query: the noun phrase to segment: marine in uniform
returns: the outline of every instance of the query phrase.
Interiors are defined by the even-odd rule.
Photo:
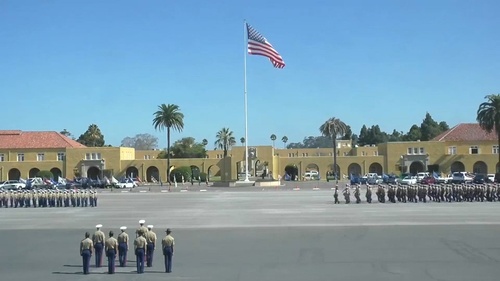
[[[138,231],[138,236],[134,241],[134,246],[136,258],[136,262],[137,272],[139,274],[144,273],[144,262],[145,250],[147,242],[144,236],[145,234],[143,230]]]
[[[333,194],[334,200],[334,204],[338,204],[340,203],[338,199],[338,184],[335,188],[334,195]]]
[[[125,226],[121,226],[123,227],[120,227],[121,232],[118,236],[118,245],[119,261],[120,267],[124,267],[126,266],[127,258],[127,254],[129,247],[129,239],[128,234],[124,231],[128,228]]]
[[[88,232],[86,232],[85,235],[85,239],[81,241],[80,246],[80,255],[82,256],[83,264],[83,274],[89,274],[90,259],[92,254],[93,243]]]
[[[115,261],[116,255],[118,248],[118,240],[113,237],[114,235],[113,231],[109,231],[109,237],[106,241],[105,243],[105,247],[106,255],[108,259],[108,274],[114,274],[115,272]]]
[[[148,229],[144,226],[145,222],[145,220],[141,219],[143,220],[139,220],[140,227],[139,225],[139,227],[136,231],[136,237],[138,237],[141,235],[138,233],[142,231],[144,234],[145,235],[147,233]]]
[[[172,272],[172,262],[174,251],[174,246],[175,244],[174,239],[170,232],[172,232],[170,228],[169,227],[166,231],[166,235],[162,240],[162,246],[164,258],[165,268],[165,272],[169,273]]]
[[[95,263],[96,267],[101,267],[102,261],[102,255],[105,238],[105,234],[99,229],[102,227],[102,223],[95,226],[97,229],[92,238],[94,244],[95,252]]]
[[[147,225],[148,231],[145,236],[147,242],[146,255],[146,263],[147,267],[152,267],[154,254],[157,238],[156,234],[152,231],[153,227],[153,225]]]

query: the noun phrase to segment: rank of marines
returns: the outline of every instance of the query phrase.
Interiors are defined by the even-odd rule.
[[[426,185],[422,184],[412,185],[393,184],[385,185],[381,184],[375,185],[366,184],[364,188],[365,192],[364,196],[367,203],[372,203],[372,198],[374,195],[379,203],[408,203],[447,202],[495,202],[500,200],[500,186],[496,183],[492,184],[436,184]],[[351,203],[351,192],[354,193],[354,198],[358,204],[362,202],[361,196],[362,190],[362,184],[352,185],[347,184],[345,188],[341,191],[346,205]],[[340,204],[339,195],[339,189],[337,185],[334,190],[334,204]]]
[[[84,189],[63,190],[55,189],[34,189],[32,190],[0,190],[0,208],[24,208],[67,207],[97,207],[98,199],[96,191]]]

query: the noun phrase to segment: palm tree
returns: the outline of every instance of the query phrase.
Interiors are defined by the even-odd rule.
[[[284,148],[286,148],[286,144],[288,140],[288,137],[287,136],[283,136],[282,139],[281,139],[284,144]]]
[[[224,153],[225,158],[230,147],[236,144],[236,141],[232,131],[231,132],[229,128],[222,128],[216,135],[216,140],[214,144],[217,148],[223,149]]]
[[[480,104],[477,113],[477,120],[480,126],[489,133],[494,132],[496,133],[499,147],[500,147],[500,94],[491,94],[493,95],[488,95],[484,98],[488,100]],[[496,174],[500,173],[498,169],[498,164],[497,167]],[[498,160],[500,164],[500,152],[498,155],[499,159]]]
[[[205,146],[208,144],[208,140],[207,139],[203,139],[202,141],[202,145]]]
[[[242,137],[240,139],[241,144],[244,145],[246,140],[244,139],[246,138]]]
[[[275,134],[273,134],[270,136],[270,140],[271,138],[273,145],[273,149],[275,146],[275,141],[277,138]]]
[[[342,121],[337,118],[333,117],[324,122],[323,126],[322,124],[319,129],[322,135],[331,138],[333,143],[334,173],[335,179],[338,184],[337,156],[337,152],[336,141],[338,137],[345,135],[347,129],[347,125]]]
[[[162,104],[158,106],[158,110],[154,114],[153,125],[156,130],[161,130],[166,129],[167,146],[166,150],[167,156],[167,179],[170,184],[170,137],[171,129],[181,132],[183,130],[184,124],[183,122],[184,114],[180,112],[179,106],[174,104]]]

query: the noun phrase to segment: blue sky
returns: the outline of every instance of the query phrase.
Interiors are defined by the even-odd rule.
[[[228,126],[238,139],[244,135],[243,62],[244,47],[243,18],[271,42],[287,63],[285,69],[275,69],[265,57],[247,56],[249,127],[249,145],[271,144],[269,135],[288,136],[290,142],[302,141],[305,136],[319,135],[319,126],[330,117],[338,117],[359,133],[361,126],[379,124],[382,130],[390,132],[394,129],[407,132],[413,123],[420,124],[427,111],[438,121],[445,121],[452,126],[461,122],[474,122],[477,108],[487,94],[499,93],[500,47],[500,2],[464,0],[366,1],[296,1],[241,0],[131,1],[0,0],[0,94],[2,102],[2,129],[70,131],[78,137],[93,122],[100,127],[107,143],[118,146],[123,138],[140,133],[150,133],[160,137],[160,147],[165,147],[165,134],[152,128],[152,114],[160,103],[178,104],[185,115],[185,129],[172,135],[173,141],[190,135],[200,141],[205,137],[212,146],[217,131]]]

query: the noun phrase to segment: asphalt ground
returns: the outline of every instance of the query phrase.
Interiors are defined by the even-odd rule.
[[[193,188],[185,192],[140,189],[130,192],[105,191],[100,193],[97,208],[58,208],[0,209],[0,280],[364,280],[498,280],[500,275],[500,202],[470,203],[439,203],[333,204],[332,192],[328,185],[318,187],[303,185],[299,191],[293,186],[278,188],[232,188],[217,188],[203,192]],[[135,256],[129,253],[129,262],[126,268],[117,267],[115,276],[106,274],[106,267],[98,268],[91,267],[91,275],[82,275],[81,263],[78,248],[85,231],[93,232],[95,224],[102,224],[105,233],[112,229],[118,235],[120,226],[126,225],[132,238],[139,219],[145,219],[147,224],[152,224],[160,240],[169,226],[176,240],[173,273],[164,274],[163,257],[159,250],[155,254],[154,266],[142,274],[135,274]]]

